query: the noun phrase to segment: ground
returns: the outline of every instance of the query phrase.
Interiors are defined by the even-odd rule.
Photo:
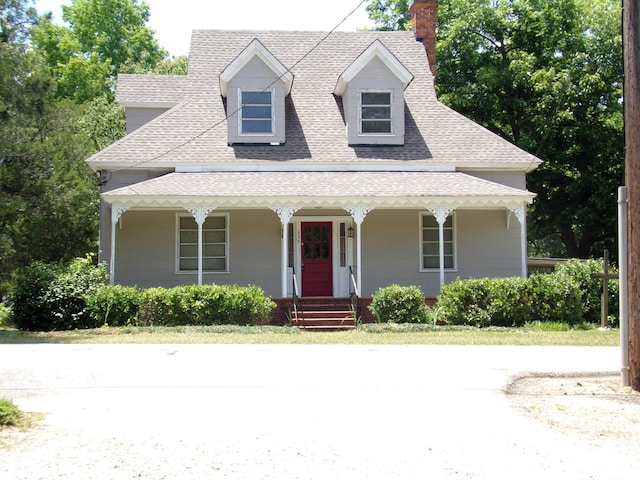
[[[640,393],[622,385],[621,376],[611,373],[581,373],[565,374],[543,374],[518,376],[506,389],[507,394],[515,406],[534,418],[549,425],[553,428],[570,434],[575,433],[589,438],[593,441],[617,444],[621,447],[640,450]]]

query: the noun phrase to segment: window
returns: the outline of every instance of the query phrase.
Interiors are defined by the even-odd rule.
[[[425,270],[440,268],[439,252],[439,226],[437,221],[433,215],[429,214],[424,214],[420,216],[422,221],[421,230],[421,268]],[[443,226],[444,260],[444,267],[447,269],[455,269],[454,253],[455,251],[454,230],[454,220],[452,214],[446,220]]]
[[[241,103],[240,110],[240,133],[245,134],[273,134],[273,116],[272,91],[241,91],[240,99]]]
[[[202,227],[202,240],[203,272],[228,272],[228,232],[226,215],[210,215],[205,220]],[[193,216],[178,216],[178,272],[194,272],[198,270],[198,226]]]
[[[360,110],[361,126],[360,130],[362,134],[392,134],[391,121],[391,92],[374,92],[368,91],[366,92],[361,92],[361,106]]]

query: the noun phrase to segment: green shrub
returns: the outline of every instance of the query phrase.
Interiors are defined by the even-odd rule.
[[[11,310],[4,302],[0,301],[0,328],[4,328],[9,327],[11,323],[10,320],[11,314]]]
[[[0,427],[5,426],[13,426],[17,425],[22,413],[14,403],[10,400],[4,398],[0,398]]]
[[[65,268],[36,261],[18,272],[10,300],[12,311],[12,321],[20,330],[37,330],[44,331],[83,328],[92,328],[99,325],[87,305],[87,298],[104,285],[107,276],[105,265],[96,266],[91,257],[75,259]]]
[[[192,325],[255,325],[264,323],[275,304],[272,300],[264,295],[264,291],[257,286],[241,287],[234,285],[210,285],[198,286],[193,285],[176,287],[170,289],[158,288],[147,289],[142,292],[137,325],[144,326],[160,325],[165,326]]]
[[[128,287],[117,285],[104,285],[88,296],[87,301],[91,314],[99,325],[114,326],[123,326],[136,325],[138,320],[138,314],[142,296],[141,291],[134,287]]]
[[[518,277],[457,280],[443,286],[434,310],[438,312],[438,318],[446,323],[457,325],[467,325],[479,327],[497,326],[512,327],[522,327],[526,322],[547,321],[563,322],[572,325],[582,322],[583,316],[582,296],[579,283],[570,276],[558,273],[552,274],[536,274],[527,279]]]
[[[603,273],[603,259],[595,260],[591,259],[586,261],[574,260],[557,265],[554,271],[557,274],[570,276],[578,282],[582,293],[582,301],[585,309],[584,316],[584,320],[590,323],[600,323],[601,319],[602,296],[603,284],[602,279],[592,278],[589,276],[594,273]],[[609,316],[614,318],[614,323],[618,324],[619,310],[619,280],[609,280],[608,287]],[[614,267],[609,273],[618,273]]]
[[[48,294],[49,290],[60,270],[58,266],[36,261],[25,267],[17,273],[12,291],[9,300],[12,312],[11,319],[18,329],[25,330],[52,330],[52,308]]]
[[[427,311],[424,295],[419,286],[400,286],[395,284],[390,286],[382,288],[373,294],[372,299],[369,309],[375,316],[379,322],[404,323],[423,323],[427,322]]]

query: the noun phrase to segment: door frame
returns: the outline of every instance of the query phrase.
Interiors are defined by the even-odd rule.
[[[349,280],[348,273],[350,265],[354,265],[354,244],[355,238],[349,238],[347,234],[345,240],[346,247],[345,258],[346,262],[344,267],[340,265],[340,223],[345,223],[346,228],[354,225],[353,219],[347,215],[315,216],[293,216],[289,223],[293,224],[293,232],[294,240],[293,242],[294,262],[300,294],[303,290],[301,270],[302,260],[301,235],[301,224],[310,222],[313,223],[332,222],[332,278],[333,292],[332,296],[337,297],[349,297]],[[292,273],[291,268],[288,268],[288,285],[290,290],[292,284],[291,277]],[[291,295],[292,291],[287,293]]]

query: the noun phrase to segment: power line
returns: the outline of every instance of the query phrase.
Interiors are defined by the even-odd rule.
[[[154,161],[176,151],[200,138],[215,128],[229,120],[229,118],[241,111],[243,104],[220,120],[216,122],[198,134],[171,148],[162,153],[150,158],[128,166],[116,169],[110,171],[110,173],[115,173],[124,170],[129,170]],[[289,67],[276,79],[261,91],[256,93],[255,98],[262,93],[266,92],[276,83],[282,79],[282,77],[288,73],[293,73],[293,69],[295,68],[318,48],[323,43],[350,17],[368,0],[361,0],[355,8],[351,11],[334,27],[327,33],[301,57]],[[250,99],[248,103],[252,103]]]

